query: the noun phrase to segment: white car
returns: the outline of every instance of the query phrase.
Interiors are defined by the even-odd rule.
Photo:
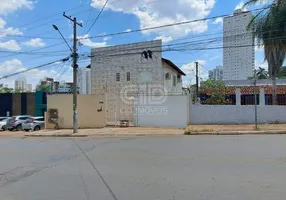
[[[7,120],[9,118],[5,117],[0,117],[0,130],[6,130]]]

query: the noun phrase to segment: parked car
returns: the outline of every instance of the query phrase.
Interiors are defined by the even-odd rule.
[[[13,117],[8,119],[7,121],[6,128],[10,131],[15,130],[20,131],[18,130],[22,130],[22,126],[23,122],[24,122],[29,118],[33,116],[27,115],[20,115],[18,116],[13,116]]]
[[[45,121],[44,122],[44,117],[32,117],[28,118],[24,123],[23,121],[22,128],[24,131],[28,131],[32,130],[33,131],[37,131],[43,129],[44,129]]]
[[[8,117],[0,117],[0,130],[6,130],[6,126]]]
[[[7,119],[9,117],[0,117],[0,121]]]

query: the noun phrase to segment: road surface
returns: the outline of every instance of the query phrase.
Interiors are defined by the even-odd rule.
[[[264,136],[247,136],[181,136],[153,137],[149,136],[117,138],[79,138],[75,139],[63,138],[0,138],[0,200],[7,200],[118,200],[172,200],[176,199],[183,200],[240,200],[244,199],[255,200],[271,200],[286,200],[286,135]]]

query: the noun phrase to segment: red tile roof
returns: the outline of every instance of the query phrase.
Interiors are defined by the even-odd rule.
[[[235,94],[237,88],[240,88],[241,94],[241,95],[254,94],[256,88],[256,92],[259,93],[259,90],[262,88],[264,88],[265,94],[272,94],[272,86],[266,85],[268,86],[264,85],[266,86],[227,86],[225,89],[225,93],[229,95],[234,94]],[[276,94],[286,94],[286,85],[278,85],[277,88]],[[202,91],[203,94],[211,95],[213,93],[217,91],[209,90],[211,91]]]

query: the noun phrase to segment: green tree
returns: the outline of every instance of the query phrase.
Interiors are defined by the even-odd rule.
[[[284,67],[281,67],[280,74],[279,72],[278,78],[282,79],[286,79],[286,66],[282,66]]]
[[[272,78],[273,89],[272,94],[273,100],[273,104],[276,104],[276,79],[282,65],[284,61],[286,53],[286,42],[285,38],[286,32],[286,25],[285,21],[286,17],[286,5],[285,0],[275,0],[272,4],[259,12],[251,21],[248,27],[253,33],[258,42],[258,45],[264,46],[264,50],[265,58],[268,62],[268,71],[270,78]],[[244,6],[248,6],[260,3],[264,0],[248,0]]]
[[[12,91],[15,93],[20,93],[24,92],[23,89],[19,88],[16,89]]]
[[[12,93],[13,91],[13,89],[12,88],[8,88],[8,86],[6,85],[0,84],[0,93]]]
[[[259,67],[259,68],[256,72],[256,76],[258,80],[265,79],[269,78],[268,77],[268,72],[263,68]]]
[[[223,81],[215,80],[208,80],[204,82],[203,82],[200,87],[200,92],[201,94],[205,94],[209,96],[209,98],[205,100],[202,100],[202,104],[221,105],[229,104],[230,103],[229,101],[225,99],[227,93],[227,89]]]
[[[49,85],[39,85],[36,87],[36,91],[49,92],[51,92],[51,86]]]

